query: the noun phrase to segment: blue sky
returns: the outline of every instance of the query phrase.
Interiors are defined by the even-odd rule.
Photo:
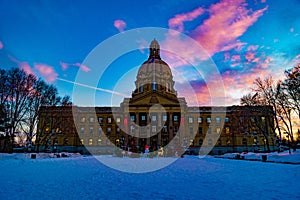
[[[259,76],[263,78],[271,75],[276,79],[282,79],[284,70],[292,67],[300,61],[300,1],[294,0],[283,1],[277,0],[260,0],[248,1],[238,0],[226,1],[222,0],[210,1],[193,0],[189,1],[79,1],[34,1],[9,1],[1,0],[0,5],[0,68],[19,67],[40,77],[57,86],[61,96],[66,94],[72,96],[73,86],[78,72],[87,73],[93,73],[93,69],[83,64],[84,59],[98,44],[113,36],[135,28],[152,27],[159,27],[177,30],[192,38],[202,46],[215,63],[222,77],[226,93],[226,105],[239,104],[239,98],[247,92],[255,78]],[[139,49],[122,56],[113,62],[97,86],[108,91],[96,91],[97,105],[110,105],[112,92],[122,76],[131,83],[122,82],[118,92],[130,95],[134,88],[135,74],[140,64],[147,59],[148,49]],[[186,63],[173,61],[171,56],[162,52],[162,58],[168,63],[175,74],[180,74],[190,82],[198,100],[187,98],[189,104],[210,105],[208,85],[200,76],[196,76]],[[160,41],[161,47],[170,48],[181,48],[185,41],[167,36]],[[185,89],[186,86],[179,81],[175,86],[180,96],[190,96],[189,91]],[[181,57],[188,57],[192,59],[201,55],[191,50],[182,49]],[[147,48],[151,40],[140,41],[141,45]],[[207,66],[203,66],[203,70],[210,70]],[[175,81],[180,79],[174,76]],[[124,97],[120,96],[119,101]]]

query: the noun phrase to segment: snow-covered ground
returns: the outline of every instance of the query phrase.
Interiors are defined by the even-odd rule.
[[[0,199],[28,199],[32,200],[37,199],[147,199],[249,199],[300,199],[300,165],[283,164],[263,162],[259,161],[255,162],[207,157],[201,158],[194,156],[188,156],[178,159],[166,167],[149,173],[126,173],[112,169],[104,165],[95,158],[91,156],[85,156],[73,155],[67,158],[49,158],[49,155],[43,154],[38,155],[37,159],[30,159],[30,154],[0,154]],[[168,158],[118,158],[110,156],[102,156],[104,160],[119,164],[130,163],[129,167],[133,167],[142,162],[147,165],[152,165],[159,162],[165,162]]]
[[[262,160],[262,156],[265,155],[267,156],[267,162],[285,163],[294,164],[300,164],[300,151],[292,152],[291,153],[291,154],[287,151],[283,152],[279,152],[281,153],[276,152],[268,153],[269,154],[263,153],[255,153],[251,152],[247,153],[240,153],[242,154],[237,153],[233,153],[225,154],[221,156],[217,156],[223,158],[236,158],[238,154],[239,156],[240,154],[240,158],[242,157],[247,160]]]

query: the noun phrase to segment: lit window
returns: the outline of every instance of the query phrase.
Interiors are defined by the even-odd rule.
[[[121,118],[119,117],[117,117],[116,120],[117,123],[120,123],[121,122]]]
[[[112,123],[112,118],[110,117],[107,118],[107,123]]]
[[[229,117],[226,117],[225,119],[225,123],[229,123],[230,119],[229,121]]]
[[[158,83],[154,82],[152,84],[152,90],[155,90],[153,91],[157,90],[157,84]]]
[[[176,114],[174,117],[174,121],[178,121],[178,116]]]
[[[94,118],[92,117],[90,117],[89,120],[90,123],[94,123]]]
[[[228,127],[225,128],[225,133],[228,134],[230,134],[230,128]]]
[[[189,123],[193,123],[193,117],[189,117],[188,120]]]
[[[93,139],[89,139],[89,145],[93,145]]]
[[[211,117],[207,117],[206,121],[207,123],[211,123]]]
[[[80,121],[80,122],[84,123],[86,120],[85,116],[84,118],[83,116]]]
[[[167,121],[167,117],[168,116],[164,115],[163,114],[162,119],[164,122]]]
[[[84,144],[84,139],[81,139],[80,141],[83,146]]]
[[[261,117],[261,121],[264,122],[265,121],[265,117],[263,117],[265,116]]]
[[[93,127],[90,127],[89,129],[89,133],[92,134],[93,134]]]
[[[202,123],[202,117],[198,117],[198,123]]]
[[[135,120],[135,116],[133,115],[130,116],[131,122],[134,122]]]
[[[145,121],[146,120],[146,116],[144,115],[142,115],[141,118],[142,121]]]
[[[102,143],[102,141],[99,137],[98,141],[98,145],[101,145]]]
[[[220,117],[216,117],[216,123],[221,123],[221,121]]]
[[[104,118],[100,117],[99,116],[98,121],[101,125],[103,123],[103,119]]]
[[[153,115],[151,118],[152,121],[156,121],[157,117],[156,119],[156,115]]]
[[[216,128],[217,135],[218,134],[220,134],[221,130],[221,128]]]

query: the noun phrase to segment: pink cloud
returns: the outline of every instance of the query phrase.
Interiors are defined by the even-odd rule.
[[[70,66],[74,66],[79,67],[79,69],[85,72],[87,72],[91,71],[91,69],[85,65],[84,65],[80,63],[70,63],[60,62],[60,64],[63,70],[65,70],[69,68]]]
[[[249,51],[256,51],[257,50],[259,46],[257,45],[249,45],[247,49]]]
[[[218,52],[222,51],[224,47],[230,45],[235,42],[236,39],[244,34],[250,26],[254,24],[263,14],[268,8],[268,7],[252,12],[251,10],[246,9],[246,4],[244,0],[240,0],[232,1],[223,0],[218,3],[212,5],[209,9],[210,17],[194,30],[192,34],[195,39],[207,50],[210,55],[213,55]]]
[[[202,8],[200,7],[192,11],[187,13],[179,14],[175,15],[175,17],[171,18],[168,22],[169,27],[176,30],[180,32],[182,32],[184,29],[183,23],[187,21],[191,21],[193,20],[204,13],[206,11]]]
[[[53,67],[45,64],[35,63],[34,62],[34,66],[36,70],[40,73],[42,77],[46,79],[47,81],[51,83],[52,82],[56,80],[58,75],[55,71]]]
[[[249,62],[251,62],[255,57],[255,53],[253,52],[247,52],[245,55],[246,60]]]
[[[8,58],[12,61],[17,64],[19,68],[24,70],[26,72],[24,73],[30,74],[34,74],[34,73],[31,67],[28,63],[29,62],[22,62],[17,59],[14,57],[10,55],[8,55]]]
[[[0,50],[3,49],[4,46],[2,42],[0,40]]]
[[[114,26],[120,31],[118,32],[123,32],[127,25],[125,21],[121,20],[115,20],[114,22]]]
[[[241,59],[240,55],[234,55],[231,57],[231,61],[234,62],[240,61]]]

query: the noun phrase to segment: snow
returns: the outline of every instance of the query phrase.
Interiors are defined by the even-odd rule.
[[[242,154],[236,153],[231,153],[225,154],[222,156],[217,156],[223,158],[227,158],[231,159],[236,158],[237,155],[243,156],[245,160],[253,160],[257,161],[262,160],[262,155],[266,155],[267,157],[267,162],[283,163],[294,164],[300,164],[300,153],[299,151],[288,153],[290,152],[287,151],[283,152],[279,152],[281,153],[276,152],[268,153],[251,153],[253,152],[245,153],[240,153]]]
[[[79,199],[252,199],[300,199],[299,181],[300,175],[299,165],[255,161],[251,162],[245,160],[227,159],[209,157],[186,156],[183,158],[120,158],[109,156],[81,156],[77,154],[71,154],[66,158],[50,158],[55,156],[48,154],[38,154],[36,159],[30,159],[30,154],[0,154],[0,178],[0,199]],[[115,165],[127,165],[121,169],[139,168],[141,166],[152,166],[161,163],[169,163],[166,167],[147,173],[127,173],[113,169],[99,162],[100,159]],[[294,161],[299,158],[297,152],[291,156],[284,153],[279,154],[274,153],[273,156],[268,155],[268,159],[281,160],[287,159]],[[246,157],[257,157],[262,156],[249,153]]]

